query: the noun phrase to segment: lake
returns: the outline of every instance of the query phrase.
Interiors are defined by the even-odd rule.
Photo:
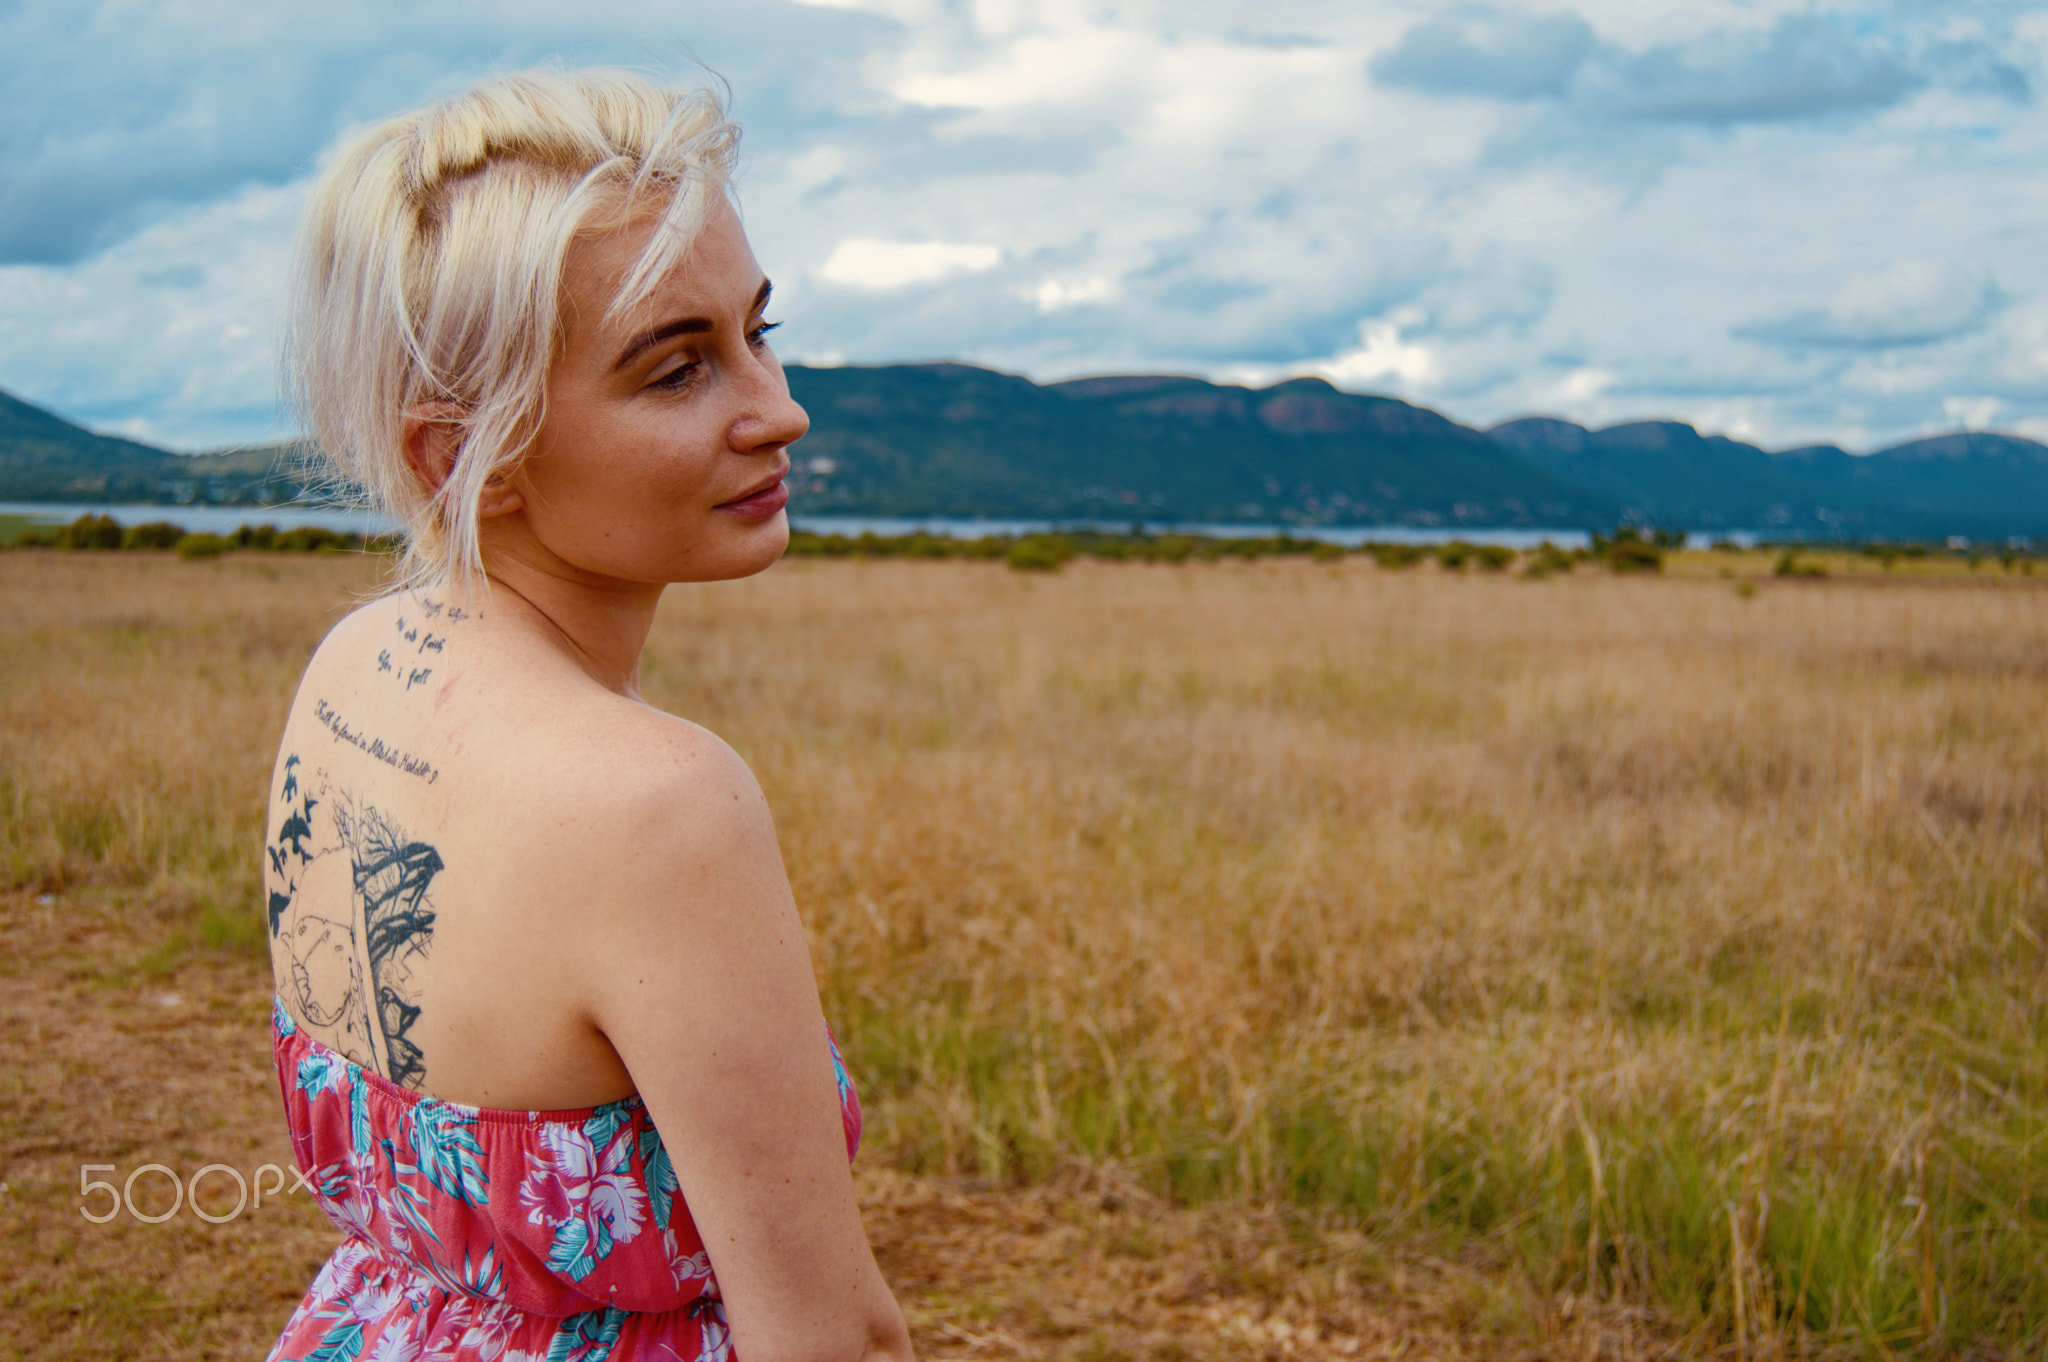
[[[134,504],[0,503],[0,515],[17,515],[50,523],[67,523],[84,514],[108,515],[124,526],[159,521],[170,522],[192,532],[228,533],[243,525],[271,524],[281,529],[313,526],[368,535],[393,530],[395,522],[377,512],[354,508],[305,505],[248,506]],[[1354,547],[1366,543],[1438,544],[1455,540],[1525,550],[1548,541],[1565,550],[1590,545],[1588,532],[1569,528],[1504,528],[1388,526],[1310,526],[1267,524],[1146,524],[1148,533],[1188,533],[1219,538],[1247,538],[1285,535]],[[963,539],[1081,529],[1119,533],[1129,531],[1132,521],[1060,521],[1033,519],[901,518],[838,516],[793,516],[794,527],[820,534],[900,536],[920,532]]]

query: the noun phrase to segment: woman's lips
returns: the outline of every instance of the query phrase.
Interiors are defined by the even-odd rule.
[[[779,479],[768,486],[747,496],[719,505],[716,509],[746,520],[764,520],[773,516],[784,508],[789,499],[789,490],[785,482]]]

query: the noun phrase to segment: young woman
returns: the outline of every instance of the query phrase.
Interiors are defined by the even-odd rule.
[[[709,95],[668,93],[629,75],[512,76],[366,133],[326,173],[305,225],[288,358],[295,396],[326,456],[408,529],[405,587],[344,618],[314,654],[288,717],[274,777],[265,875],[277,992],[275,1052],[297,1161],[346,1238],[286,1327],[273,1358],[344,1359],[904,1358],[905,1324],[864,1238],[848,1168],[859,1110],[828,1032],[767,807],[745,764],[711,732],[646,706],[637,691],[638,658],[665,586],[759,573],[785,549],[788,448],[808,427],[766,342],[769,288],[728,198],[735,131]]]

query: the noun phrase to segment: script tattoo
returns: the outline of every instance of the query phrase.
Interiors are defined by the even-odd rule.
[[[336,741],[346,743],[387,765],[425,779],[430,785],[438,779],[439,771],[426,760],[389,745],[380,738],[369,736],[351,726],[323,697],[315,699],[314,716],[329,732]]]
[[[428,594],[414,593],[409,607],[402,604],[395,621],[395,641],[378,651],[375,664],[377,677],[387,677],[406,694],[426,682],[434,675],[434,667],[421,664],[443,656],[448,645],[450,628],[474,617],[473,613],[457,606],[450,606]]]
[[[307,776],[296,753],[286,756],[276,831],[267,850],[268,917],[284,990],[300,1016],[330,1048],[417,1092],[424,1084],[425,1058],[412,1033],[420,1015],[418,968],[430,953],[435,919],[430,889],[444,867],[436,848],[408,836],[398,824],[371,805],[334,785],[323,771]]]

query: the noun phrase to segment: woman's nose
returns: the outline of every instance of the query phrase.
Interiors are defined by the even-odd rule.
[[[802,438],[809,428],[808,414],[789,394],[787,382],[778,364],[771,358],[759,358],[752,367],[746,402],[730,428],[729,438],[734,448],[746,453],[791,444]]]

